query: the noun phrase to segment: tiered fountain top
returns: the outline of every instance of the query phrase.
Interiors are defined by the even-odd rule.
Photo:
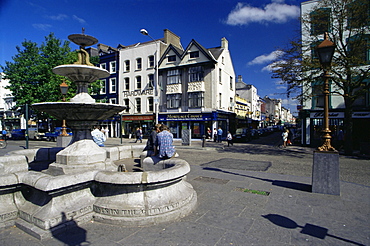
[[[68,125],[71,127],[74,132],[74,141],[82,139],[91,139],[90,127],[99,120],[104,120],[119,112],[123,111],[126,107],[121,105],[102,103],[96,103],[94,99],[88,94],[88,88],[89,84],[99,79],[108,77],[110,74],[107,70],[97,67],[90,63],[89,55],[84,48],[88,46],[96,44],[98,40],[91,36],[84,34],[84,29],[82,34],[73,34],[68,37],[72,42],[80,46],[78,53],[78,60],[73,64],[61,65],[53,68],[53,73],[67,77],[74,83],[77,85],[77,91],[75,96],[69,100],[71,102],[47,102],[34,104],[33,107],[39,110],[47,113],[60,120],[66,120]],[[86,126],[84,130],[80,129],[82,124]],[[84,137],[75,138],[76,134]],[[83,133],[79,133],[78,131],[83,131]]]

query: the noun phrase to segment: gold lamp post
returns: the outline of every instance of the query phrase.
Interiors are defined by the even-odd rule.
[[[67,85],[64,80],[60,85],[60,89],[62,96],[63,94],[63,99],[62,99],[64,103],[66,101],[66,97],[68,89],[68,85]],[[63,119],[62,124],[62,131],[60,135],[61,136],[69,136],[67,132],[66,131],[66,121],[67,120]]]
[[[328,35],[329,34],[325,33],[325,40],[316,47],[316,51],[321,65],[324,71],[324,92],[323,90],[324,96],[324,124],[322,132],[323,145],[317,149],[320,151],[336,151],[334,147],[331,144],[331,139],[329,125],[329,80],[331,77],[329,73],[330,68],[336,45],[328,39]]]

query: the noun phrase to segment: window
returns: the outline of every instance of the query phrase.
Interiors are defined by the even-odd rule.
[[[219,83],[222,84],[222,69],[219,69]]]
[[[117,87],[116,82],[116,78],[110,78],[110,93],[115,93],[116,91],[116,85]]]
[[[142,59],[141,58],[137,58],[136,61],[136,70],[141,70],[142,68]]]
[[[137,113],[141,113],[141,98],[136,98],[136,111]]]
[[[124,79],[124,90],[129,91],[130,87],[130,81],[128,77],[127,77],[125,78]]]
[[[113,104],[117,104],[116,98],[110,98],[110,103]]]
[[[219,107],[221,110],[222,106],[222,95],[223,94],[219,93]]]
[[[154,88],[154,74],[149,74],[148,77],[148,87],[150,88]]]
[[[204,71],[202,66],[196,66],[198,67],[193,67],[189,68],[189,82],[203,81],[204,79]]]
[[[370,44],[370,34],[365,34],[367,35],[357,35],[353,36],[347,40],[349,57],[351,57],[351,62],[355,65],[362,65],[369,64],[370,60],[370,48],[369,50]]]
[[[127,59],[124,63],[124,72],[129,72],[130,70],[130,61],[128,60]]]
[[[181,94],[171,94],[167,95],[167,108],[171,109],[176,108],[180,108],[181,106]]]
[[[139,90],[143,87],[142,86],[141,76],[137,76],[136,79],[136,89],[140,89]]]
[[[168,62],[175,62],[176,60],[176,55],[170,55],[172,56],[168,56],[167,60],[168,58]]]
[[[315,83],[312,83],[312,109],[317,108],[323,108],[324,106],[324,101],[323,86],[323,82],[324,81],[320,80]]]
[[[101,85],[100,94],[106,94],[106,80],[101,80]]]
[[[154,103],[153,97],[148,97],[148,112],[153,112],[154,110],[154,104],[153,101]]]
[[[155,66],[154,57],[155,56],[149,56],[148,58],[149,68],[153,68]]]
[[[199,51],[192,51],[194,52],[190,52],[190,58],[195,58],[199,57]]]
[[[203,107],[203,97],[204,93],[202,92],[190,92],[192,93],[188,93],[189,99],[189,108],[198,108]]]
[[[353,28],[360,28],[366,25],[370,25],[370,14],[369,7],[370,9],[369,2],[367,1],[359,0],[355,0],[351,3],[347,4],[347,17],[348,15],[347,22],[347,27],[348,29]]]
[[[130,107],[129,99],[124,99],[124,106],[126,106],[125,112],[128,113],[130,108],[129,105]]]
[[[330,27],[331,25],[330,21],[331,9],[329,8],[321,8],[317,10],[310,13],[311,23],[311,35],[318,35],[323,34],[330,31]]]
[[[359,79],[363,81],[362,82],[358,88],[353,89],[352,95],[356,95],[357,93],[357,96],[354,102],[353,103],[353,107],[357,109],[365,108],[369,106],[370,104],[370,92],[369,85],[370,81],[368,79],[362,80],[362,79],[361,76],[356,76],[355,80]]]
[[[116,61],[112,61],[111,63],[110,61],[110,73],[116,73]]]
[[[180,70],[176,69],[172,70],[167,71],[167,82],[168,86],[170,84],[177,84],[181,83],[181,75]]]
[[[105,69],[106,69],[106,65],[107,64],[103,63],[101,65],[100,63],[100,68]]]
[[[233,78],[234,77],[230,76],[230,90],[233,90]]]

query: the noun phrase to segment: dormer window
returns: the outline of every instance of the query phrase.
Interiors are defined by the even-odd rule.
[[[176,60],[176,55],[170,55],[172,56],[168,56],[167,60],[168,58],[168,62],[175,62]]]
[[[192,51],[194,52],[190,52],[190,58],[195,58],[199,57],[199,51]]]

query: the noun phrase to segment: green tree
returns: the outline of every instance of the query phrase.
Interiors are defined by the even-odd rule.
[[[59,65],[72,63],[76,59],[76,55],[70,49],[68,40],[63,42],[55,37],[53,33],[51,33],[45,37],[45,41],[39,46],[34,42],[26,40],[22,43],[22,47],[17,46],[16,48],[18,53],[12,58],[14,62],[6,61],[6,66],[1,66],[6,78],[10,80],[10,84],[7,88],[11,90],[17,108],[26,104],[32,105],[33,103],[53,101],[61,101],[61,95],[59,86],[65,78],[61,76],[57,75],[52,72],[52,68]],[[66,84],[71,84],[67,80]]]
[[[322,70],[314,50],[323,40],[323,33],[328,32],[330,40],[336,44],[336,51],[332,60],[331,75],[331,87],[330,92],[333,96],[338,95],[342,97],[345,107],[344,129],[346,134],[345,149],[345,154],[352,154],[353,150],[353,142],[352,135],[353,127],[352,114],[355,107],[369,110],[369,101],[365,97],[369,97],[370,83],[369,79],[370,65],[370,13],[368,0],[323,0],[318,2],[308,13],[303,13],[301,20],[302,28],[302,32],[301,39],[296,39],[290,42],[287,48],[281,49],[281,56],[271,64],[272,70],[272,77],[280,79],[282,83],[287,85],[287,93],[299,92],[297,97],[301,102],[318,95],[315,87],[322,91]]]

